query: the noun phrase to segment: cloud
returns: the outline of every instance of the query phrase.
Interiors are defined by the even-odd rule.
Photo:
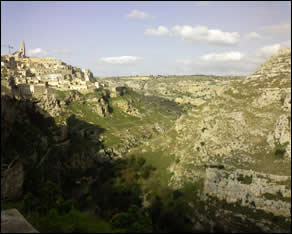
[[[68,49],[56,49],[48,50],[50,51],[40,48],[34,48],[36,49],[31,49],[27,51],[27,55],[30,56],[35,57],[33,56],[39,57],[43,57],[48,56],[53,57],[63,55],[68,55],[72,54],[72,51]]]
[[[279,24],[275,24],[263,26],[259,29],[266,33],[277,34],[291,34],[291,24],[289,23],[283,23]]]
[[[31,49],[27,51],[27,55],[29,56],[33,56],[42,57],[47,55],[48,53],[47,51],[41,48],[34,48],[36,49]]]
[[[52,53],[60,55],[68,55],[72,54],[72,50],[68,49],[56,49],[52,51]]]
[[[234,51],[230,51],[232,52],[218,53],[210,53],[202,56],[199,58],[203,61],[212,61],[219,62],[236,61],[240,61],[243,57],[244,55],[240,52]]]
[[[280,44],[272,44],[274,45],[265,46],[259,49],[260,56],[261,54],[264,57],[268,57],[276,53],[280,48]]]
[[[262,35],[261,37],[258,33],[254,32],[251,32],[246,35],[246,39],[250,40],[257,39],[262,39]]]
[[[288,41],[281,42],[280,44],[282,48],[291,48],[291,40],[286,40]]]
[[[148,35],[161,36],[170,35],[170,32],[167,27],[163,26],[159,26],[157,29],[153,28],[149,28],[144,31],[144,34]]]
[[[257,56],[267,58],[278,52],[279,49],[282,48],[291,48],[291,40],[290,40],[270,45],[265,46],[257,50]]]
[[[258,65],[257,64],[259,63],[249,62],[250,61],[245,62],[246,60],[244,56],[242,61],[241,59],[240,62],[236,61],[224,61],[226,62],[218,61],[203,61],[199,59],[195,59],[190,63],[185,64],[181,63],[177,63],[172,67],[175,69],[174,73],[183,75],[183,74],[187,75],[196,74],[200,74],[211,75],[209,74],[218,75],[246,75],[251,73],[255,71]]]
[[[135,10],[133,10],[126,16],[129,18],[137,19],[142,20],[148,18],[150,18],[150,15],[148,13],[134,9]]]
[[[120,56],[118,57],[104,57],[100,59],[103,62],[111,64],[131,64],[135,63],[139,60],[143,58],[139,57],[133,56]]]
[[[179,59],[175,61],[173,68],[176,70],[172,71],[177,74],[202,74],[231,75],[229,74],[238,75],[248,75],[254,73],[259,67],[262,64],[272,55],[276,53],[280,48],[289,47],[291,48],[291,40],[281,42],[270,45],[267,45],[249,53],[245,53],[237,51],[233,51],[221,53],[212,53],[206,54],[196,59],[188,60],[190,59]]]
[[[224,32],[218,29],[208,29],[208,27],[204,26],[197,26],[193,27],[188,25],[179,26],[181,25],[175,25],[172,30],[174,31],[176,35],[180,36],[183,40],[188,41],[193,43],[202,42],[221,45],[233,45],[238,43],[240,36],[238,32]]]

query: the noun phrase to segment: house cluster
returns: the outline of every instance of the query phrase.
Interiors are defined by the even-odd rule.
[[[5,80],[17,86],[20,85],[27,85],[32,93],[36,90],[41,90],[45,87],[49,87],[60,90],[78,90],[80,91],[98,88],[99,84],[95,80],[91,71],[87,69],[82,69],[68,65],[60,60],[54,58],[50,58],[28,57],[25,55],[24,42],[21,42],[20,51],[10,55],[1,55],[1,82]]]

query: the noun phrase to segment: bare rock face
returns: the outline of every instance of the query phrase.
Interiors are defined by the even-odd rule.
[[[291,109],[291,90],[290,93],[287,93],[284,99],[282,107],[283,109],[289,111],[290,113]]]
[[[291,49],[287,48],[285,49],[280,49],[277,53],[272,56],[263,64],[261,66],[256,72],[247,78],[246,82],[250,82],[254,80],[257,80],[268,81],[270,87],[275,86],[279,86],[279,82],[281,84],[282,81],[279,78],[283,80],[288,79],[292,80],[291,79]]]
[[[55,134],[53,138],[54,138],[55,142],[62,142],[68,139],[68,127],[66,126],[61,126]]]
[[[98,100],[93,99],[91,105],[91,110],[96,113],[99,117],[104,117],[108,115],[109,113],[109,106],[108,104],[102,96],[101,98],[97,99]]]
[[[40,113],[47,117],[54,116],[58,116],[62,110],[59,100],[56,99],[54,95],[50,96],[45,96],[41,97],[41,98],[37,104],[37,106],[41,107],[39,109]]]
[[[8,209],[10,210],[1,211],[1,233],[39,233],[20,213],[18,210],[14,209]]]
[[[136,108],[135,108],[131,105],[131,101],[121,100],[117,100],[113,102],[113,105],[118,107],[119,108],[124,112],[130,115],[138,117],[142,116]]]
[[[291,118],[292,117],[286,114],[282,114],[277,120],[275,124],[273,129],[268,136],[267,141],[271,147],[271,148],[275,148],[277,144],[278,145],[282,146],[282,147],[285,152],[285,156],[288,156],[288,158],[291,158],[291,132],[290,134],[291,124],[289,118]]]
[[[220,200],[224,199],[229,203],[240,202],[242,206],[246,206],[252,208],[256,207],[258,209],[273,213],[274,215],[279,216],[289,217],[290,215],[291,204],[289,200],[291,197],[291,190],[286,187],[285,183],[289,184],[290,176],[282,176],[272,175],[239,169],[235,170],[228,170],[213,168],[207,168],[206,173],[206,177],[204,185],[204,193],[212,196],[216,196]]]
[[[2,173],[1,182],[1,199],[10,200],[15,200],[19,198],[22,194],[22,188],[24,180],[24,170],[23,165],[19,160],[15,165],[7,169]]]

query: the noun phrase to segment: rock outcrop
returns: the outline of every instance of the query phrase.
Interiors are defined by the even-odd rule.
[[[24,179],[24,171],[23,164],[19,161],[13,161],[6,167],[8,168],[4,169],[2,164],[1,184],[1,199],[6,200],[16,200],[20,198],[22,194],[22,190]]]
[[[20,213],[18,210],[14,209],[8,209],[10,210],[1,211],[1,233],[39,233]]]
[[[276,216],[280,216],[289,217],[291,208],[291,188],[287,188],[291,179],[291,176],[282,176],[259,173],[252,171],[237,169],[229,169],[206,168],[206,175],[204,183],[204,193],[211,196],[214,196],[221,200],[224,200],[229,203],[234,203],[238,202],[243,206],[259,209],[269,212]]]

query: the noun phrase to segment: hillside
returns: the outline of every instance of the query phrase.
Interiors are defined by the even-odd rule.
[[[166,78],[157,86],[149,86],[152,82],[160,82],[153,79],[145,82],[140,92],[148,92],[148,87],[151,87],[151,91],[168,98],[173,95],[172,100],[190,104],[189,111],[181,116],[172,128],[167,131],[163,136],[152,139],[133,151],[133,154],[144,156],[165,171],[163,181],[173,188],[182,188],[189,183],[196,183],[202,188],[201,195],[203,200],[211,196],[232,204],[235,202],[247,208],[261,210],[286,217],[290,217],[291,181],[291,138],[290,134],[291,124],[291,49],[283,49],[269,59],[251,76],[241,79],[219,81],[219,79],[205,80],[189,79],[178,82],[174,84]],[[162,91],[161,85],[166,88]],[[249,178],[247,183],[244,178]],[[131,84],[127,80],[125,84]]]
[[[222,77],[216,76],[112,78],[100,80],[90,77],[90,72],[78,70],[60,62],[56,70],[50,68],[50,74],[59,73],[65,78],[46,85],[43,93],[32,92],[23,96],[22,77],[14,84],[9,77],[17,77],[25,62],[20,59],[14,67],[8,62],[1,63],[1,153],[2,157],[1,202],[4,209],[17,208],[34,227],[41,232],[170,232],[174,231],[237,232],[290,232],[291,214],[291,49],[285,49],[270,57],[253,75],[246,77]],[[30,72],[37,74],[39,69],[45,70],[43,66],[30,65]],[[38,79],[45,82],[47,73],[43,72]],[[37,75],[32,75],[30,80],[36,80]],[[79,84],[85,88],[78,91]],[[73,76],[68,80],[68,72]]]

